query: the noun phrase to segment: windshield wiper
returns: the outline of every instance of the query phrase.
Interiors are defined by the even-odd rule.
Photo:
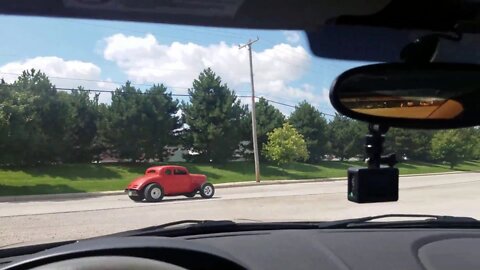
[[[370,216],[361,218],[341,220],[337,221],[320,223],[318,227],[322,229],[357,228],[480,228],[480,221],[470,217],[445,216],[435,215],[409,214],[387,214],[385,215]],[[386,218],[413,218],[409,220],[395,221],[375,221],[377,220]],[[424,218],[420,220],[414,220],[414,218]]]

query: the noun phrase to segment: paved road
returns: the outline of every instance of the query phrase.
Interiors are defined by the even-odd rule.
[[[430,176],[402,177],[400,181],[400,201],[393,203],[365,204],[359,205],[346,201],[346,181],[241,187],[218,189],[214,198],[207,200],[198,198],[190,199],[183,197],[170,197],[159,203],[134,203],[126,196],[109,196],[69,200],[58,200],[31,202],[8,202],[0,203],[0,246],[22,243],[29,243],[83,238],[90,237],[153,225],[183,219],[223,219],[271,221],[282,220],[330,220],[388,213],[414,213],[456,215],[465,215],[480,218],[480,195],[480,173],[464,173]]]

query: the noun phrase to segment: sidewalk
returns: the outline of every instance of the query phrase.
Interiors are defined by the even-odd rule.
[[[9,196],[0,196],[0,202],[9,202],[36,201],[66,198],[71,198],[73,199],[95,197],[108,196],[121,195],[125,194],[123,190],[119,191],[109,191],[85,193],[73,193],[51,194],[31,195]],[[254,181],[237,182],[227,183],[215,184],[216,189],[254,186],[277,185],[284,184],[295,184],[315,182],[340,181],[346,180],[345,176],[335,178],[304,179],[290,180],[266,180],[258,183]],[[474,173],[476,172],[455,171],[453,172],[433,173],[400,175],[400,177],[412,177],[419,176],[440,175],[464,173]]]

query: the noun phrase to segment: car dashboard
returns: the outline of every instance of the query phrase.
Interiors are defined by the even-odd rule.
[[[476,230],[436,229],[331,229],[327,230],[310,229],[306,230],[272,230],[205,234],[177,237],[109,237],[84,240],[30,254],[26,254],[0,259],[2,269],[29,269],[37,267],[44,267],[38,269],[57,269],[76,266],[72,269],[97,269],[109,265],[117,269],[139,268],[149,269],[147,261],[169,264],[165,267],[158,265],[152,268],[161,269],[315,269],[336,270],[359,269],[410,269],[415,270],[480,269],[480,260],[478,248],[480,244],[480,232]],[[98,259],[93,268],[82,268],[82,263],[90,267],[92,258]]]

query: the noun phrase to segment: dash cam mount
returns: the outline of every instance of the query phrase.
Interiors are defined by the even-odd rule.
[[[398,162],[395,154],[382,155],[385,135],[390,127],[377,124],[369,124],[369,132],[366,136],[365,150],[367,155],[368,168],[348,168],[348,200],[358,203],[389,202],[398,200],[398,190],[399,170],[393,166]]]

